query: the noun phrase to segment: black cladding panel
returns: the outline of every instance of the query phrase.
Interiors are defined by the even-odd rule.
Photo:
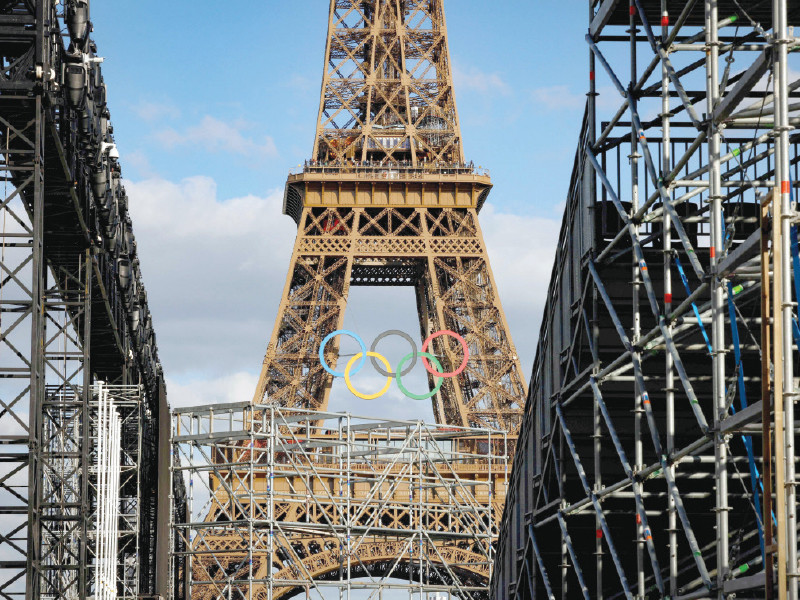
[[[766,29],[770,29],[772,25],[772,0],[739,0],[738,4],[732,0],[717,0],[719,18],[723,19],[735,14],[739,19],[742,27],[749,27],[751,19]],[[642,0],[642,5],[649,23],[655,28],[660,26],[661,17],[660,2],[655,2],[651,0]],[[629,22],[629,3],[624,1],[620,0],[613,11],[609,24],[627,26]],[[691,26],[704,26],[704,3],[697,1],[685,25]],[[789,26],[800,24],[800,0],[788,0],[788,22]],[[667,0],[668,13],[672,22],[680,15],[687,4],[685,0]],[[746,16],[739,6],[747,12]]]

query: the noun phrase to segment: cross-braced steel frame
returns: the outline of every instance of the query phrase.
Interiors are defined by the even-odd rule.
[[[170,528],[184,547],[172,555],[186,565],[177,584],[189,599],[284,599],[303,593],[308,598],[330,598],[329,591],[338,590],[340,597],[349,599],[352,590],[368,590],[371,598],[380,598],[383,590],[406,590],[411,597],[484,598],[493,565],[498,503],[503,503],[508,465],[507,435],[499,431],[357,417],[349,415],[245,403],[180,409],[173,412],[172,470],[188,487],[188,511]]]
[[[587,39],[590,89],[533,371],[525,420],[515,459],[493,582],[494,598],[552,598],[798,598],[795,469],[798,323],[796,290],[800,272],[793,193],[799,188],[796,90],[800,85],[791,69],[791,54],[799,46],[788,25],[798,23],[800,5],[785,1],[692,0],[686,1],[590,0]]]
[[[143,435],[143,421],[146,417],[141,385],[109,385],[99,382],[92,385],[89,422],[92,454],[89,462],[96,467],[90,470],[90,497],[94,499],[93,512],[90,516],[96,532],[98,528],[98,499],[101,495],[100,487],[111,485],[103,480],[102,463],[98,453],[110,436],[108,424],[102,420],[101,404],[111,407],[118,419],[119,435],[118,449],[106,462],[114,473],[116,489],[111,490],[116,507],[115,514],[116,518],[112,528],[117,544],[115,563],[114,596],[119,599],[134,600],[138,597],[140,573],[139,565],[142,494],[141,486],[143,463],[142,459]]]
[[[381,161],[385,164],[409,163],[415,166],[430,163],[464,163],[458,115],[452,83],[452,70],[447,40],[447,30],[443,0],[331,0],[320,105],[313,154],[314,161],[337,163],[348,161]]]
[[[120,404],[122,461],[116,594],[125,597],[166,592],[167,573],[155,568],[159,551],[166,561],[167,535],[158,536],[157,520],[166,528],[169,484],[163,480],[160,504],[156,484],[168,474],[168,431],[158,425],[168,423],[164,385],[135,246],[109,114],[97,49],[90,37],[89,0],[11,0],[0,4],[0,287],[0,441],[3,447],[0,475],[0,597],[83,599],[94,594],[94,524],[97,496],[92,472],[97,440],[93,435],[93,383],[134,386],[143,398],[136,419]],[[159,471],[159,442],[163,461]]]

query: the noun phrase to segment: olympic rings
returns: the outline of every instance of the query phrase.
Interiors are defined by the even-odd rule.
[[[465,368],[469,359],[469,352],[467,344],[463,337],[452,331],[448,330],[443,330],[430,335],[424,342],[422,348],[423,353],[427,351],[429,345],[432,340],[443,335],[448,335],[458,340],[462,347],[464,355],[461,365],[455,371],[448,373],[440,373],[433,370],[425,358],[422,359],[423,365],[428,372],[437,377],[448,378],[459,375]]]
[[[348,330],[336,330],[323,339],[318,353],[321,364],[326,371],[335,377],[343,377],[348,388],[355,396],[367,400],[375,399],[387,393],[393,377],[397,380],[398,387],[407,397],[417,400],[424,400],[433,397],[441,388],[444,378],[455,377],[464,371],[469,359],[468,345],[463,337],[450,330],[441,330],[429,336],[423,344],[422,350],[418,351],[412,338],[407,334],[398,330],[388,330],[382,333],[373,341],[370,351],[367,351],[364,341],[355,333]],[[333,370],[326,362],[324,352],[327,343],[337,335],[347,335],[358,341],[361,351],[349,360],[345,369],[342,373]],[[459,341],[462,347],[464,356],[457,370],[447,373],[440,372],[443,368],[439,359],[426,351],[433,340],[445,334]],[[351,376],[361,370],[368,356],[378,372],[387,378],[386,384],[379,392],[369,395],[356,391],[352,384]],[[388,360],[375,351],[379,342],[390,335],[397,335],[407,340],[412,347],[412,352],[404,357],[400,362],[396,372],[392,372]],[[406,389],[402,382],[402,377],[410,373],[415,365],[418,356],[422,356],[423,365],[428,372],[438,379],[433,389],[428,394],[413,394]],[[428,361],[432,361],[438,370],[434,370]],[[410,365],[404,369],[404,365],[410,361]],[[378,361],[385,366],[385,371],[380,365]]]
[[[404,332],[399,330],[387,330],[376,337],[371,346],[370,351],[375,353],[378,344],[382,339],[391,335],[397,335],[407,340],[412,348],[412,361],[408,368],[400,373],[404,376],[411,372],[416,364],[417,358],[417,348],[415,343],[411,336]],[[371,359],[372,364],[381,375],[389,377],[394,377],[396,373],[384,371],[377,362],[376,357],[372,356]]]
[[[327,343],[334,337],[341,334],[344,335],[348,335],[353,338],[359,343],[362,352],[357,356],[361,356],[361,361],[353,372],[353,374],[357,373],[364,365],[366,360],[367,350],[363,340],[356,334],[347,330],[337,330],[325,337],[320,345],[319,354],[320,363],[326,371],[335,377],[345,377],[344,373],[333,371],[328,365],[324,356],[324,349]]]
[[[373,400],[385,394],[391,384],[392,377],[388,377],[385,385],[378,393],[371,395],[364,395],[353,388],[350,378],[350,371],[354,362],[360,358],[364,358],[363,353],[358,353],[350,359],[345,370],[345,374],[344,376],[347,387],[355,396],[365,400]],[[368,352],[366,356],[379,359],[389,370],[390,366],[386,358],[379,354],[374,352]]]
[[[400,362],[396,376],[398,388],[408,397],[415,400],[425,400],[430,398],[436,394],[442,386],[444,379],[440,377],[433,389],[427,394],[418,395],[410,392],[404,387],[401,380],[402,372],[401,370],[404,363],[414,355],[412,354],[407,354]],[[420,352],[419,354],[424,357],[428,358],[434,362],[437,367],[441,370],[442,366],[436,357],[431,354],[424,352]]]

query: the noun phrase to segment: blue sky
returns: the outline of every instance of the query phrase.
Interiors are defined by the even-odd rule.
[[[215,178],[225,195],[260,193],[283,186],[287,170],[310,155],[318,104],[327,22],[327,0],[194,2],[159,2],[144,0],[136,2],[93,2],[94,36],[106,61],[104,67],[115,129],[127,176],[136,179],[156,175],[174,180],[201,173]],[[563,194],[571,165],[584,100],[587,51],[581,40],[586,27],[585,7],[578,3],[498,2],[491,11],[483,1],[453,0],[446,4],[452,60],[456,74],[456,92],[468,158],[491,169],[496,187],[493,201],[501,208],[550,217]],[[220,122],[232,127],[253,143],[238,153],[224,147],[215,152],[197,138],[199,126],[218,127]]]
[[[109,104],[129,195],[142,264],[172,404],[196,404],[250,399],[274,320],[296,230],[292,221],[281,214],[281,197],[288,170],[310,156],[318,106],[327,23],[328,0],[193,2],[96,2],[92,4],[94,32],[109,92]],[[477,0],[450,0],[446,5],[456,93],[467,159],[491,169],[495,187],[481,219],[499,289],[527,380],[530,369],[585,98],[587,50],[582,40],[586,27],[586,8],[578,3],[496,3],[493,10]],[[353,294],[344,322],[370,339],[385,329],[400,328],[418,334],[413,294],[362,289]],[[395,417],[432,418],[430,407],[388,394],[383,403]],[[375,414],[376,405],[364,405],[338,386],[331,407]],[[424,387],[424,376],[407,382],[412,389]],[[374,306],[391,307],[389,319]]]

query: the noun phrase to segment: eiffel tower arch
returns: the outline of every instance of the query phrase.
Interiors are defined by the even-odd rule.
[[[328,334],[341,329],[350,285],[411,285],[415,287],[422,340],[440,330],[452,330],[466,339],[471,354],[467,368],[457,377],[446,380],[432,402],[437,423],[477,427],[491,427],[513,432],[518,429],[521,401],[525,393],[518,360],[513,347],[495,285],[477,217],[479,199],[488,188],[487,184],[459,174],[437,176],[454,206],[420,206],[412,197],[410,206],[374,205],[375,197],[388,192],[396,184],[401,201],[414,194],[406,188],[420,187],[419,201],[425,184],[413,179],[370,187],[368,206],[338,204],[335,208],[311,204],[320,201],[328,174],[305,173],[293,177],[308,203],[296,217],[300,225],[279,313],[263,366],[255,401],[274,401],[282,406],[328,410],[332,376],[322,368],[318,355],[320,344]],[[457,369],[463,354],[457,341],[442,337],[434,339],[435,354],[443,359],[447,372]],[[328,364],[336,364],[337,348],[332,342],[326,346]],[[468,208],[460,208],[456,202],[469,202]],[[335,173],[334,177],[345,178],[348,173]]]
[[[389,579],[404,579],[409,589],[447,593],[463,598],[486,598],[510,465],[527,391],[489,262],[478,216],[493,185],[488,172],[465,161],[453,88],[443,0],[331,0],[322,90],[312,157],[287,179],[283,212],[296,222],[298,231],[276,320],[252,402],[175,411],[174,465],[206,488],[196,496],[206,502],[175,529],[188,550],[184,586],[190,598],[287,598],[331,586],[351,590],[359,577],[381,591]],[[339,413],[331,393],[333,378],[320,361],[320,346],[329,335],[342,329],[350,286],[414,286],[422,340],[445,329],[463,338],[469,352],[466,367],[454,377],[427,379],[431,388],[441,385],[431,398],[436,424],[356,421]],[[458,370],[465,356],[459,339],[443,335],[432,340],[430,349],[446,373]],[[325,345],[326,363],[336,365],[340,336]]]

